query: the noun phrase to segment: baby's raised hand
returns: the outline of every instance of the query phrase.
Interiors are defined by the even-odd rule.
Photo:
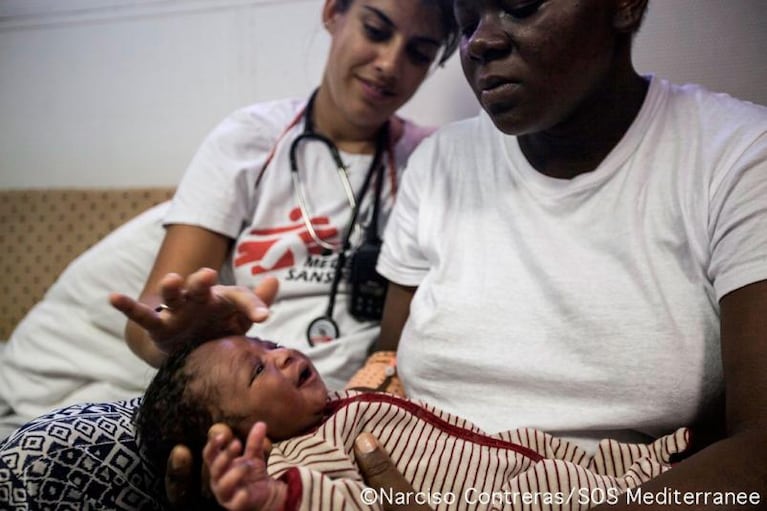
[[[209,470],[211,491],[220,505],[230,511],[269,511],[282,509],[287,496],[287,484],[269,477],[266,468],[266,462],[271,445],[266,435],[266,424],[258,422],[250,430],[244,450],[240,441],[236,439],[228,426],[221,424],[214,425],[209,432],[208,441],[203,451],[203,459]]]

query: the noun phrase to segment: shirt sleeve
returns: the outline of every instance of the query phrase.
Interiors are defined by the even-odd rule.
[[[171,208],[164,220],[164,224],[185,224],[199,226],[235,239],[245,223],[250,220],[255,206],[256,180],[280,132],[295,113],[295,103],[286,101],[282,103],[258,104],[238,110],[221,122],[207,137],[197,151],[186,171],[176,191]]]
[[[709,234],[711,258],[709,268],[709,277],[713,283],[718,301],[728,293],[751,283],[767,279],[767,132],[763,132],[744,148],[733,148],[737,156],[724,155],[722,159],[732,161],[723,177],[712,190],[709,212]]]
[[[383,247],[377,263],[377,271],[389,280],[403,286],[418,286],[424,278],[430,267],[427,257],[419,243],[419,224],[425,193],[428,188],[429,171],[436,163],[434,138],[427,138],[418,146],[409,159],[389,222],[384,233]]]

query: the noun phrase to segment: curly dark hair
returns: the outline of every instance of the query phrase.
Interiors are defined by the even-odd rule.
[[[200,344],[196,343],[184,347],[169,356],[161,366],[145,392],[140,406],[134,413],[133,422],[136,429],[138,445],[148,460],[153,471],[159,475],[165,475],[167,461],[171,451],[177,444],[184,444],[191,450],[194,461],[192,486],[189,491],[199,491],[202,483],[200,477],[202,462],[200,455],[207,439],[207,432],[214,423],[223,420],[218,412],[214,417],[214,406],[217,393],[200,379],[193,363],[188,365],[189,357]],[[211,501],[202,498],[197,504],[196,509],[218,509]],[[193,388],[189,385],[193,380],[197,383]]]

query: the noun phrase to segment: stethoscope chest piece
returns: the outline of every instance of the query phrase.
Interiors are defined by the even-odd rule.
[[[322,316],[313,320],[309,325],[307,331],[307,337],[308,343],[312,346],[314,346],[336,340],[340,335],[340,331],[338,325],[331,317],[326,316]]]

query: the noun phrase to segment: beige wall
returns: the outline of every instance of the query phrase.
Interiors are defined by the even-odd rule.
[[[0,188],[87,186],[168,186],[176,184],[197,145],[214,124],[236,107],[256,101],[292,95],[305,96],[318,81],[328,41],[319,22],[320,0],[0,0]],[[678,81],[694,81],[767,105],[767,67],[763,53],[767,45],[767,11],[762,0],[651,0],[651,10],[637,41],[636,62],[641,72],[651,71]],[[437,70],[403,113],[435,125],[475,114],[476,102],[464,83],[457,58],[452,58],[445,69]]]

